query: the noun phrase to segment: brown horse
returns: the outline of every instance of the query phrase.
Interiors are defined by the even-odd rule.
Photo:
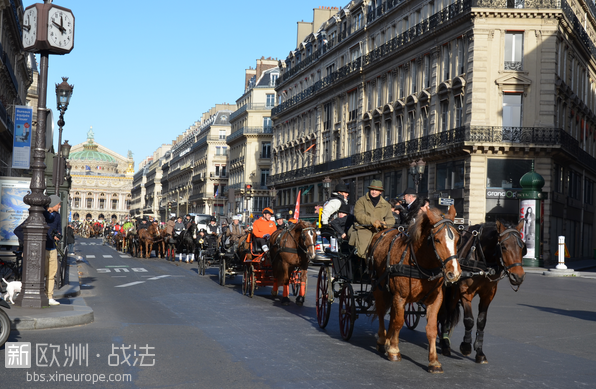
[[[138,232],[139,239],[141,247],[145,249],[145,258],[150,258],[153,244],[159,242],[161,239],[158,228],[155,224],[151,224],[145,229],[140,229]]]
[[[456,210],[451,206],[447,215],[442,215],[438,209],[432,208],[416,217],[415,221],[408,229],[407,235],[394,229],[377,233],[373,238],[370,245],[369,258],[373,265],[375,281],[378,286],[374,288],[374,295],[376,312],[379,322],[377,349],[384,347],[390,361],[401,361],[399,346],[399,334],[404,322],[405,304],[413,302],[421,302],[427,305],[426,315],[428,320],[426,331],[429,347],[429,373],[442,373],[442,367],[438,360],[436,349],[437,325],[437,317],[443,298],[442,285],[444,281],[456,282],[461,274],[456,251],[459,234],[453,223]],[[389,327],[387,333],[385,329],[384,316],[391,307]]]
[[[118,231],[116,235],[115,233],[114,240],[116,250],[122,252],[123,250],[124,245],[126,236],[125,237],[125,233],[122,231]]]
[[[303,305],[307,278],[307,272],[309,261],[314,259],[316,254],[315,248],[317,236],[316,232],[315,225],[304,221],[301,221],[289,228],[277,230],[270,236],[270,253],[275,281],[273,287],[273,293],[277,294],[278,285],[283,285],[283,291],[282,304],[286,305],[289,304],[289,283],[291,275],[295,268],[300,268],[301,272],[301,286],[299,295],[296,299],[296,305]]]
[[[477,331],[474,346],[476,353],[475,362],[484,364],[488,363],[482,349],[484,330],[486,323],[488,309],[497,292],[498,282],[506,276],[509,280],[510,284],[518,289],[524,280],[525,274],[522,263],[525,247],[521,237],[521,230],[524,224],[523,220],[516,226],[508,226],[499,222],[470,226],[462,239],[459,251],[460,262],[463,272],[462,278],[455,286],[445,288],[445,296],[439,317],[441,325],[441,345],[442,355],[451,356],[449,336],[459,320],[460,312],[458,302],[463,304],[465,332],[464,339],[460,346],[460,350],[464,356],[470,355],[472,351],[472,330],[474,326],[474,318],[472,308],[472,300],[477,294],[480,298],[478,308]]]

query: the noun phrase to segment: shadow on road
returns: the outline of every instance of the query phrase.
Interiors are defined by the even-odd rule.
[[[575,310],[567,310],[549,307],[537,306],[525,304],[520,304],[518,305],[536,309],[545,312],[565,316],[591,321],[596,321],[596,312],[591,311]]]

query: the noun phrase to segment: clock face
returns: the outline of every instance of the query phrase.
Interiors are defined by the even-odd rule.
[[[50,46],[67,52],[72,50],[74,42],[74,18],[71,12],[59,8],[53,7],[48,11],[48,27],[47,34],[48,42]]]
[[[26,48],[30,48],[35,44],[37,37],[37,21],[38,13],[36,7],[33,7],[26,10],[24,14],[23,21],[23,46]]]

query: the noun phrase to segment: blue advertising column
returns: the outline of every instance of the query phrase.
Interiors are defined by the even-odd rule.
[[[519,182],[523,190],[517,194],[519,201],[520,219],[524,218],[524,226],[522,232],[522,238],[526,245],[527,253],[523,258],[522,266],[527,267],[543,267],[543,262],[541,255],[541,234],[542,200],[546,200],[546,193],[541,192],[545,182],[543,177],[534,171],[534,164],[532,164],[531,171],[523,175]]]

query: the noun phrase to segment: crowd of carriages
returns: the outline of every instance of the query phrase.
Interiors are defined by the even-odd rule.
[[[240,216],[234,216],[230,224],[226,218],[218,219],[212,216],[187,214],[183,216],[171,216],[167,222],[160,222],[151,216],[127,218],[124,222],[113,221],[112,223],[102,225],[100,236],[105,244],[114,246],[116,250],[130,254],[131,256],[148,258],[152,256],[178,262],[193,263],[203,257],[210,263],[217,262],[220,253],[228,252],[233,253],[237,247],[240,237],[246,233],[246,228],[240,224]]]

